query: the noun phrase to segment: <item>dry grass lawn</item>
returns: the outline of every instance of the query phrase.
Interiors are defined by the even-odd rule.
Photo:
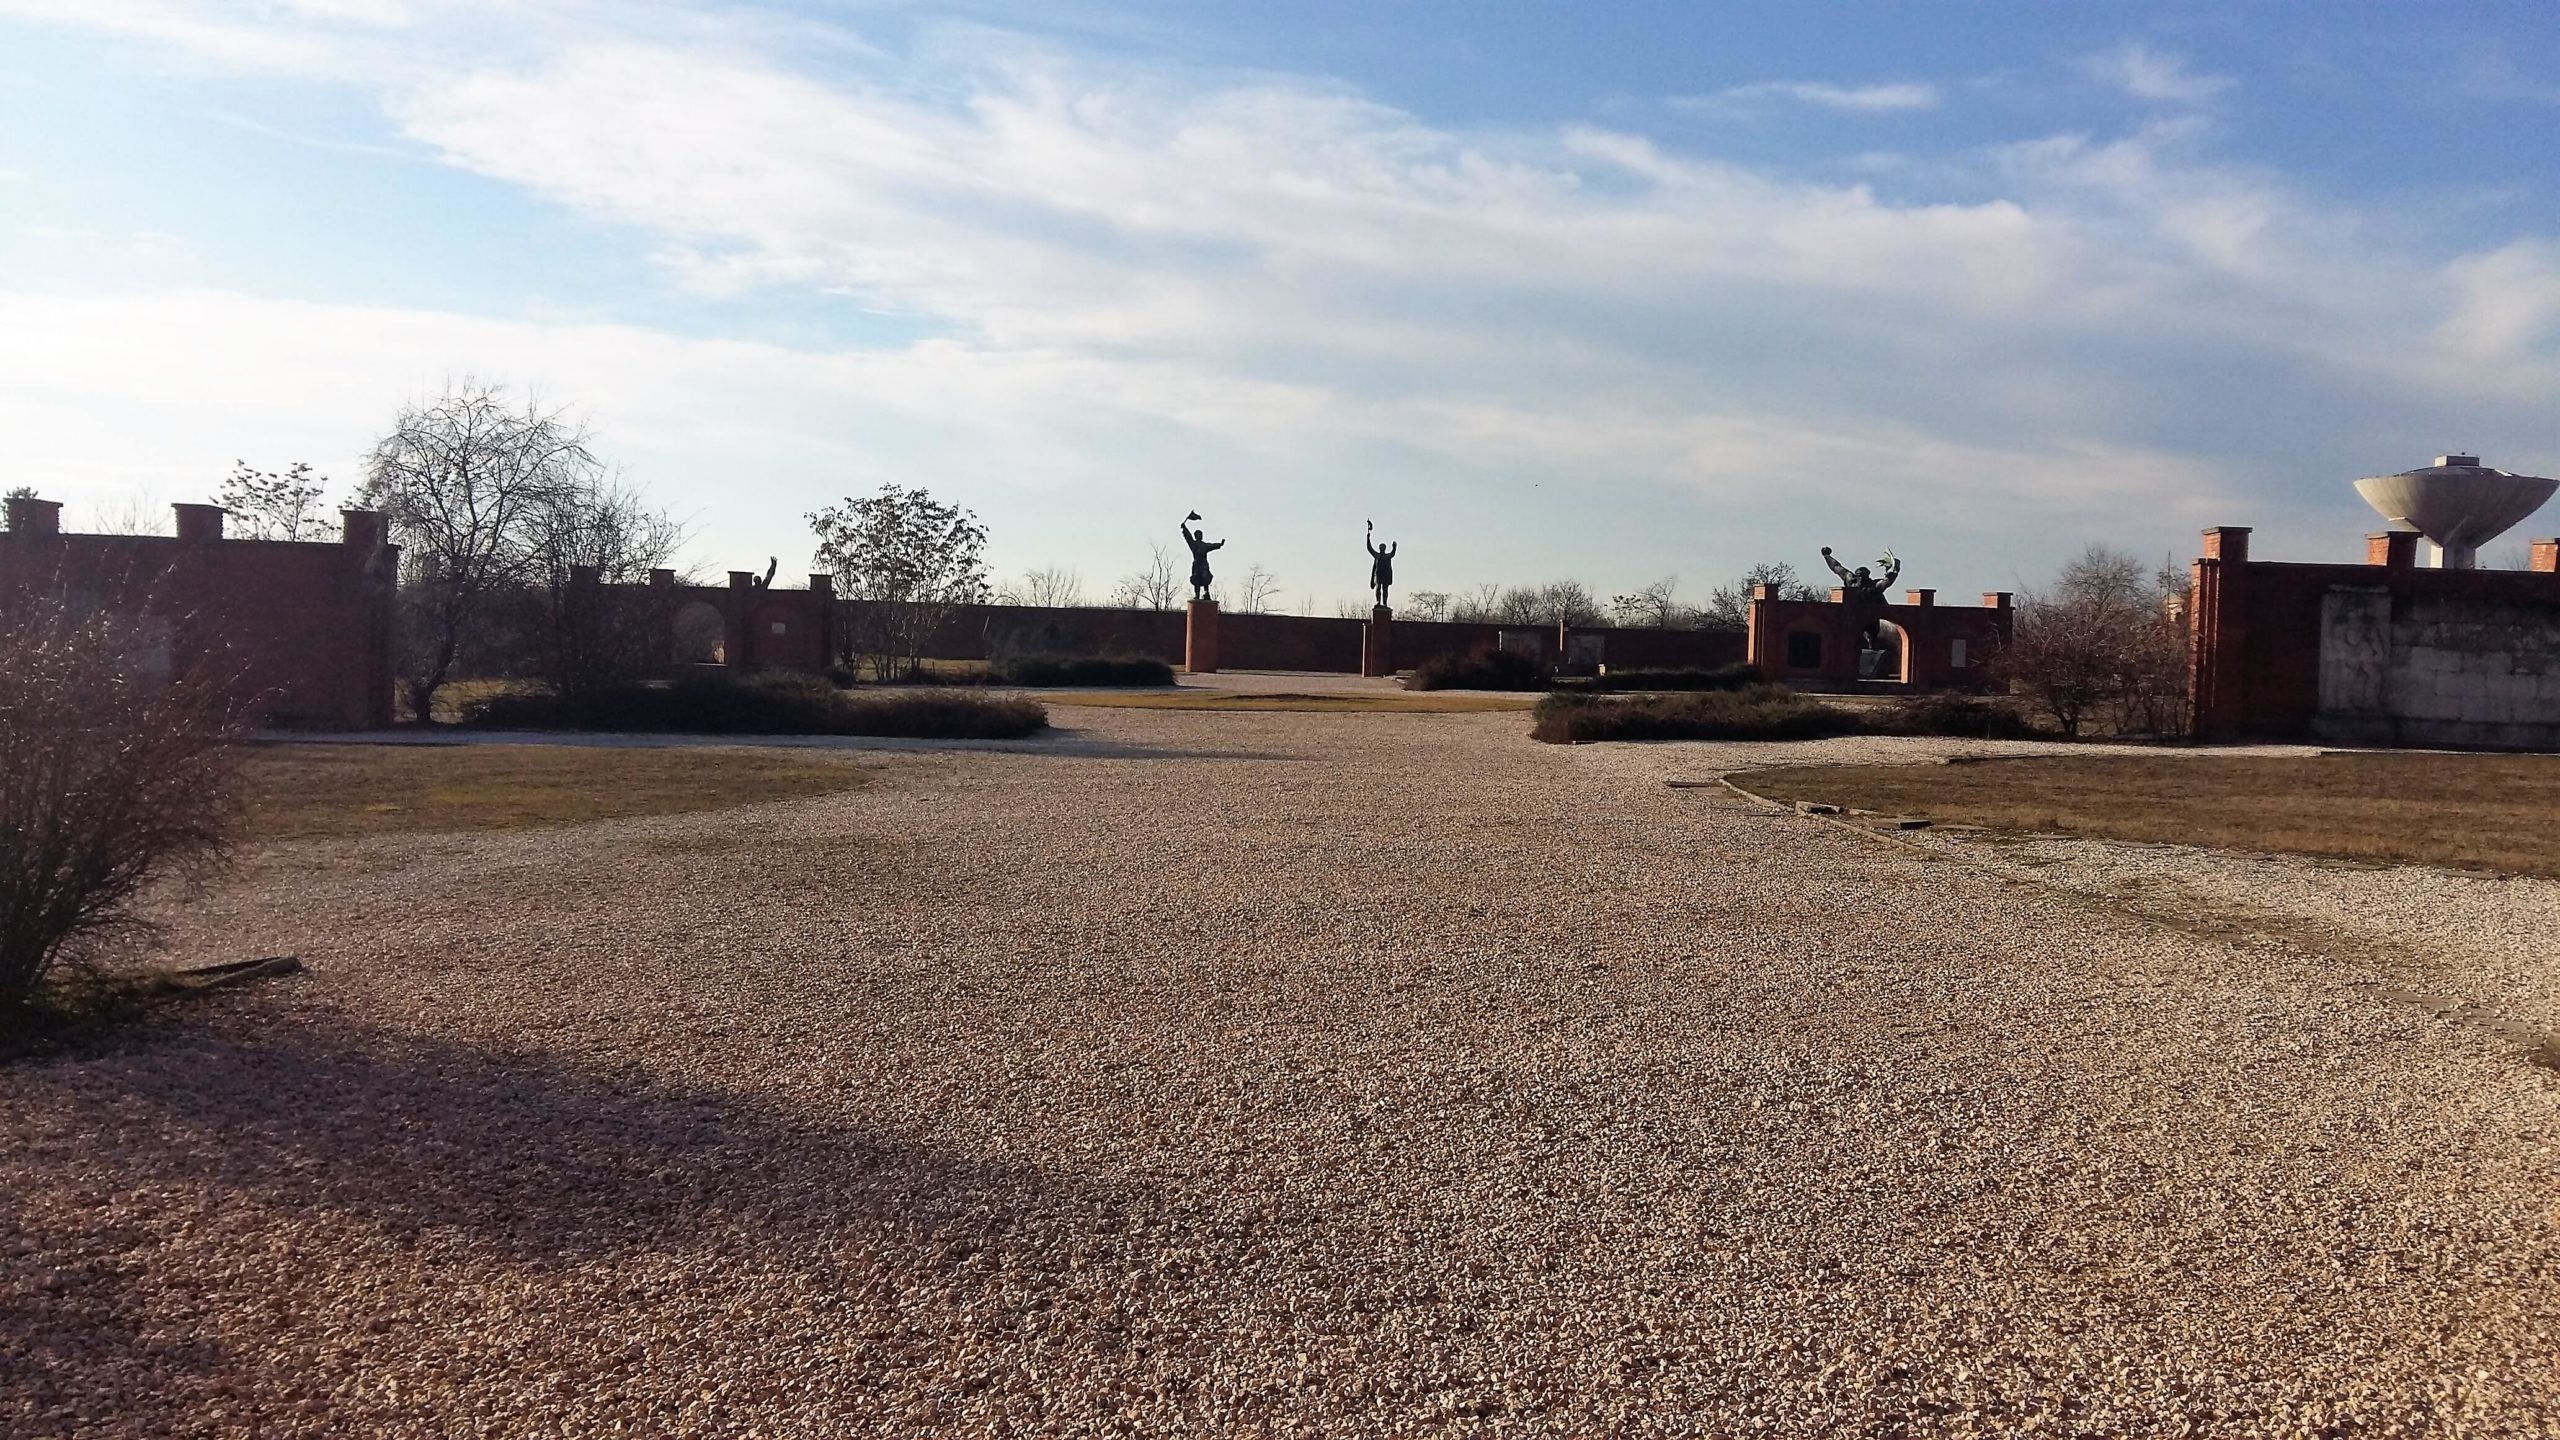
[[[1536,695],[1420,693],[1379,693],[1268,694],[1199,690],[1172,692],[1159,690],[1130,692],[1090,691],[1042,693],[1040,699],[1052,705],[1204,711],[1349,713],[1374,712],[1407,713],[1473,713],[1528,710],[1537,699]]]
[[[254,746],[246,766],[250,838],[284,840],[380,833],[537,828],[616,818],[716,809],[829,792],[863,784],[864,773],[854,758],[826,752],[688,747],[614,748],[559,745],[456,745],[275,744]]]
[[[1732,777],[1743,788],[1777,799],[1822,801],[1865,810],[1991,829],[2446,866],[2560,878],[2560,756],[2358,753],[2295,758],[2095,757],[2008,759],[1925,766],[1808,766],[1755,771]]]

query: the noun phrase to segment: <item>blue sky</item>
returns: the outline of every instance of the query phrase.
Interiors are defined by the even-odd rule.
[[[400,401],[473,374],[579,409],[632,480],[695,527],[687,560],[705,571],[808,563],[805,511],[887,479],[921,484],[982,514],[999,571],[1071,566],[1097,598],[1195,507],[1234,542],[1220,559],[1277,572],[1285,605],[1327,612],[1362,593],[1361,521],[1403,541],[1406,589],[1580,577],[1606,594],[1674,573],[1692,599],[1755,560],[1896,549],[1912,582],[1958,594],[2031,585],[2088,540],[2184,558],[2204,524],[2251,523],[2277,558],[2352,556],[2373,524],[2346,482],[2465,446],[2512,470],[2560,470],[2560,32],[2546,5],[1064,4],[742,6],[535,0],[0,0],[0,478],[71,502],[71,519],[207,495],[232,463],[310,461],[344,480]]]

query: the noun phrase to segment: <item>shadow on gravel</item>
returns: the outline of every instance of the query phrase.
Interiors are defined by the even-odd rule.
[[[167,1287],[199,1313],[207,1304],[260,1332],[273,1296],[293,1296],[297,1277],[270,1267],[355,1225],[478,1281],[494,1260],[536,1270],[653,1252],[710,1254],[725,1271],[777,1271],[819,1288],[857,1287],[891,1274],[919,1318],[1009,1311],[1067,1258],[1012,1236],[1039,1231],[1027,1213],[1103,1235],[1131,1233],[1129,1201],[1024,1169],[976,1162],[810,1123],[745,1098],[609,1080],[532,1055],[500,1054],[341,1025],[286,1022],[264,1030],[131,1039],[102,1053],[16,1069],[9,1081],[42,1097],[43,1126],[0,1179],[0,1392],[0,1432],[65,1403],[115,1414],[126,1427],[157,1413],[181,1429],[206,1395],[275,1384],[270,1368],[193,1325],[171,1324]],[[162,1250],[152,1218],[191,1211],[225,1232],[212,1243],[232,1258],[226,1276],[195,1275],[200,1249]],[[394,1279],[393,1304],[430,1308],[436,1300]],[[54,1200],[11,1194],[30,1179]]]

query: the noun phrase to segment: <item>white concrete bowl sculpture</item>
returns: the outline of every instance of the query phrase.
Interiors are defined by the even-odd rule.
[[[2515,474],[2482,465],[2475,455],[2444,455],[2432,466],[2355,481],[2360,496],[2387,520],[2422,534],[2434,546],[2436,563],[2446,569],[2476,569],[2478,549],[2530,515],[2560,489],[2560,480]]]

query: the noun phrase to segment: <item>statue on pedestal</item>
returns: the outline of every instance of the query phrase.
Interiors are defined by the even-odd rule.
[[[1399,545],[1395,541],[1381,548],[1374,540],[1374,521],[1367,522],[1368,533],[1364,536],[1364,545],[1372,559],[1370,582],[1375,594],[1376,608],[1383,610],[1389,608],[1389,595],[1393,580],[1393,564]]]
[[[1208,557],[1209,553],[1225,546],[1225,541],[1207,542],[1204,532],[1195,532],[1189,524],[1203,519],[1196,510],[1186,516],[1181,528],[1185,540],[1193,556],[1190,575],[1194,601],[1208,600],[1213,579]]]
[[[1900,561],[1887,549],[1877,563],[1884,573],[1879,576],[1863,565],[1852,570],[1843,566],[1834,556],[1831,547],[1825,546],[1820,551],[1828,568],[1841,580],[1843,602],[1861,612],[1860,678],[1871,678],[1884,657],[1883,616],[1873,612],[1888,603],[1887,591],[1901,573]]]

